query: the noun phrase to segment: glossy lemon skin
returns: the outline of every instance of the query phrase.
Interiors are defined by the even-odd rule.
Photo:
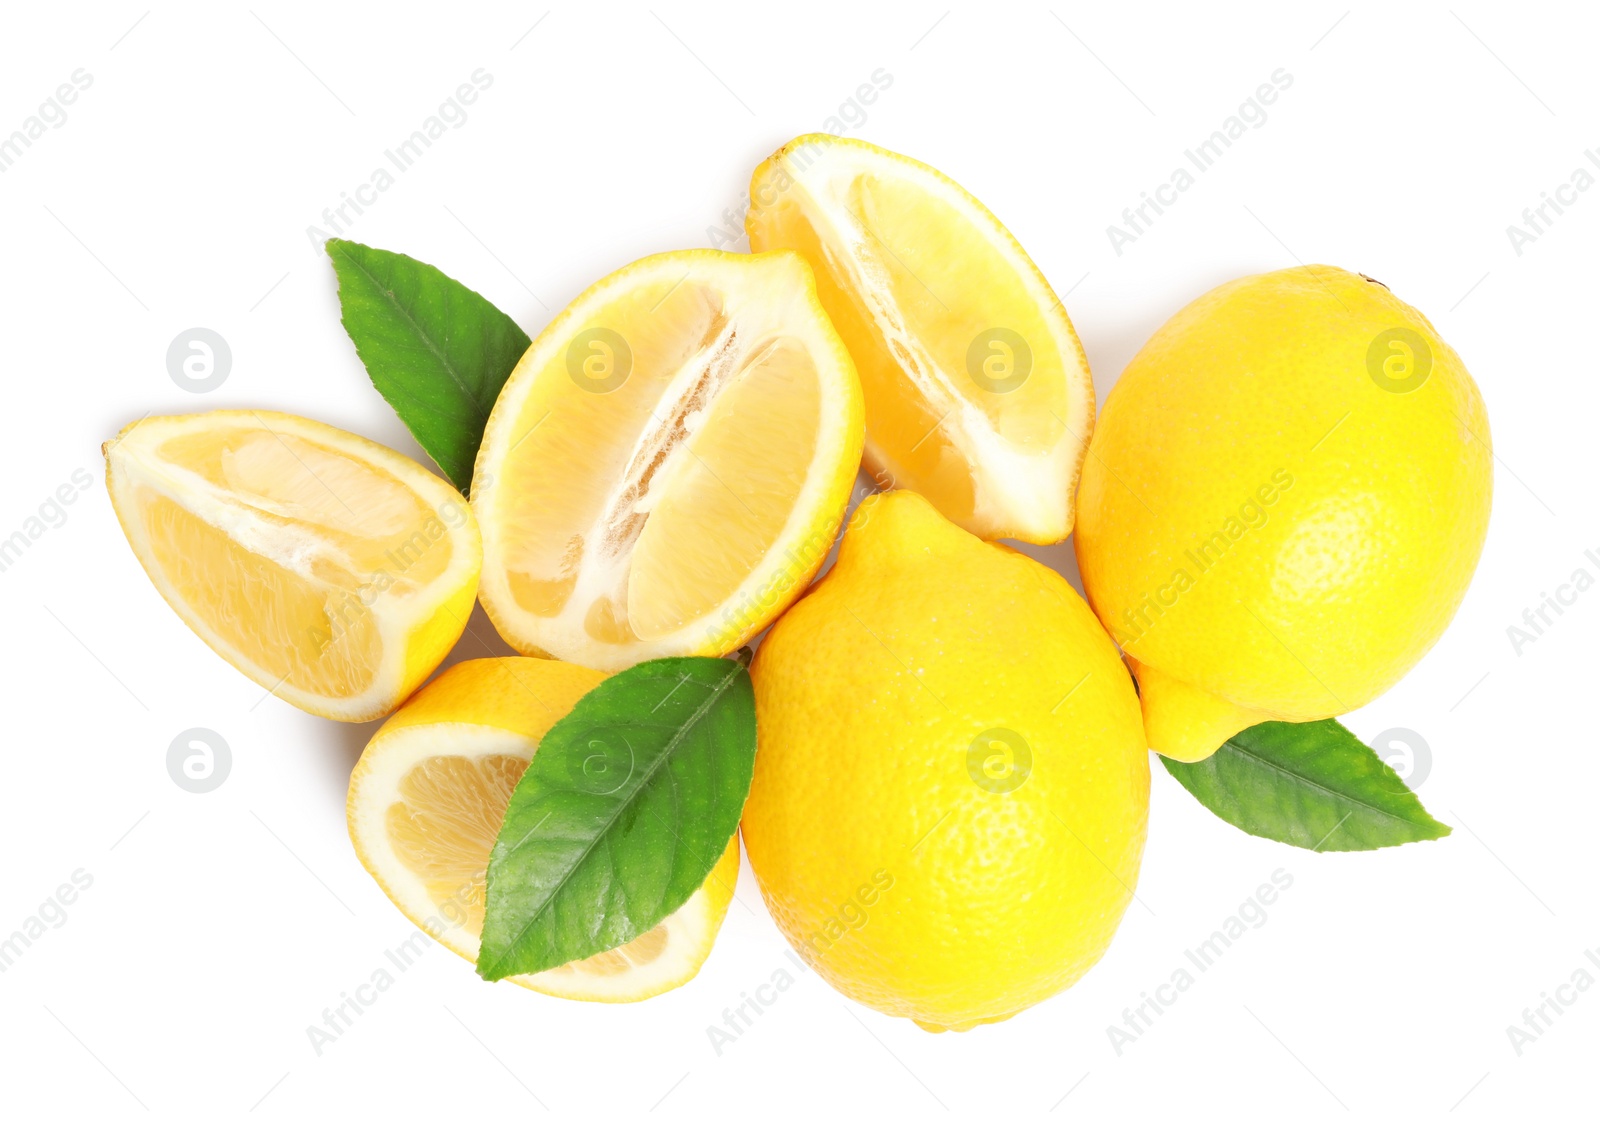
[[[1422,315],[1372,279],[1321,264],[1241,278],[1205,294],[1172,317],[1134,358],[1111,392],[1099,419],[1078,491],[1076,551],[1088,600],[1135,665],[1152,748],[1181,760],[1202,759],[1238,730],[1262,720],[1308,721],[1334,716],[1366,704],[1397,682],[1439,638],[1461,602],[1481,552],[1490,512],[1492,456],[1487,414],[1477,387],[1458,356]]]
[[[835,568],[772,628],[753,663],[759,743],[754,782],[742,825],[747,851],[770,911],[785,936],[823,978],[852,999],[934,1030],[961,1029],[1009,1017],[1074,983],[1104,952],[1132,895],[1146,833],[1148,762],[1132,680],[1086,604],[1059,575],[1009,548],[983,542],[948,522],[914,492],[893,492],[865,500],[850,522]]]

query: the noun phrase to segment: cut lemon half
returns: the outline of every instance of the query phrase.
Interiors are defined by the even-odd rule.
[[[111,501],[133,551],[157,589],[185,623],[223,658],[270,692],[313,714],[346,721],[368,721],[389,713],[431,674],[462,633],[470,613],[481,563],[481,541],[468,504],[449,484],[398,453],[356,435],[305,418],[264,410],[215,412],[145,419],[130,425],[104,447]]]
[[[863,142],[816,134],[796,138],[758,167],[753,177],[746,223],[752,250],[794,249],[802,254],[814,269],[819,297],[854,358],[866,402],[866,460],[881,486],[905,487],[923,494],[950,520],[982,538],[1010,537],[1041,544],[1061,541],[1073,528],[1073,492],[1094,420],[1094,392],[1085,354],[1059,299],[1011,234],[977,199],[931,167]]]
[[[507,381],[486,425],[471,492],[487,549],[480,598],[500,633],[518,650],[612,671],[654,657],[731,652],[766,625],[801,592],[831,547],[859,462],[863,438],[862,399],[850,356],[819,305],[810,269],[796,253],[742,255],[703,250],[661,254],[632,264],[587,289],[538,336]]]
[[[485,873],[510,797],[542,737],[581,697],[606,677],[601,672],[553,660],[511,657],[468,661],[449,667],[386,722],[369,742],[351,777],[347,806],[349,831],[359,860],[403,914],[434,938],[469,961],[476,962],[485,908]],[[634,1002],[674,988],[693,978],[709,954],[733,894],[740,866],[736,834],[701,888],[662,923],[620,947],[537,974],[509,977],[513,982],[557,997],[604,1002]]]

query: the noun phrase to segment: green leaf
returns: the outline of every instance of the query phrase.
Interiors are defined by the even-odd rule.
[[[1315,851],[1369,850],[1447,836],[1452,829],[1432,818],[1397,774],[1370,748],[1333,719],[1306,723],[1264,722],[1235,735],[1212,756],[1195,764],[1160,758],[1167,770],[1209,810],[1247,833]]]
[[[740,661],[680,656],[644,662],[604,680],[548,731],[513,794],[488,864],[486,912],[477,969],[485,980],[541,971],[615,948],[651,929],[684,904],[708,876],[736,830],[751,781],[756,746],[754,699],[749,673]]]
[[[503,384],[531,342],[516,323],[482,296],[429,265],[400,254],[334,238],[325,243],[338,279],[343,324],[379,393],[388,401],[420,445],[463,493],[469,491],[475,458],[488,415]]]

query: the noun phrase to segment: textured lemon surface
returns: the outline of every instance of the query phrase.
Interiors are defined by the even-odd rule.
[[[883,485],[909,488],[927,496],[946,517],[983,538],[1011,537],[1037,543],[1059,542],[1073,529],[1072,492],[1094,420],[1094,391],[1083,350],[1060,301],[1016,240],[981,203],[949,178],[921,163],[860,141],[815,134],[796,138],[761,165],[754,174],[746,223],[753,250],[787,248],[802,252],[816,273],[819,296],[855,359],[866,401],[866,460]]]
[[[863,432],[860,388],[849,355],[818,303],[810,271],[799,255],[684,251],[646,258],[600,281],[580,296],[539,335],[509,378],[488,421],[475,470],[472,501],[485,535],[482,603],[504,637],[524,654],[546,654],[608,671],[662,655],[726,654],[759,631],[803,589],[831,547],[859,463]]]
[[[1088,600],[1136,666],[1151,747],[1181,760],[1203,759],[1235,732],[1262,720],[1319,720],[1360,707],[1390,688],[1439,638],[1465,593],[1484,540],[1490,508],[1492,461],[1488,421],[1478,389],[1458,357],[1423,316],[1377,282],[1321,264],[1242,278],[1215,288],[1177,313],[1146,343],[1111,391],[1097,426],[1078,494],[1077,555]]]
[[[387,715],[432,672],[462,633],[471,610],[481,562],[479,531],[463,497],[446,482],[405,457],[364,438],[304,418],[259,409],[147,418],[129,426],[105,447],[108,489],[126,538],[154,585],[187,625],[229,663],[278,696],[314,714],[351,722]]]
[[[753,663],[759,746],[743,832],[752,867],[777,926],[819,975],[852,999],[932,1029],[958,1029],[1011,1016],[1072,984],[1101,957],[1117,928],[1138,876],[1148,809],[1148,761],[1132,679],[1088,606],[1060,576],[1014,550],[981,541],[947,521],[915,493],[898,491],[865,500],[851,521],[834,569],[772,628]]]
[[[485,908],[485,870],[512,793],[545,732],[605,676],[600,672],[552,660],[515,657],[466,661],[446,669],[386,722],[370,741],[352,774],[347,803],[349,834],[363,865],[407,918],[467,960],[476,962]],[[512,982],[558,997],[605,1002],[634,1002],[674,988],[693,978],[708,955],[732,897],[738,873],[738,837],[733,838],[701,889],[662,923],[620,947],[534,975],[510,976]]]

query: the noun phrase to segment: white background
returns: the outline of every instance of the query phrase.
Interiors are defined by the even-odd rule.
[[[972,7],[818,4],[643,7],[261,4],[9,4],[0,33],[0,135],[16,128],[79,67],[94,83],[0,178],[4,418],[0,425],[0,538],[81,468],[96,481],[1,579],[6,737],[0,783],[0,938],[81,868],[94,883],[0,978],[0,1109],[7,1117],[384,1118],[637,1114],[782,1118],[1058,1115],[1085,1118],[1529,1118],[1594,1112],[1600,988],[1587,992],[1518,1057],[1505,1031],[1600,948],[1595,862],[1597,590],[1517,654],[1506,630],[1580,567],[1600,577],[1600,515],[1594,497],[1597,189],[1516,254],[1506,231],[1600,147],[1591,22],[1577,8],[1299,5]],[[630,1008],[575,1004],[477,980],[469,965],[436,946],[320,1057],[305,1032],[413,931],[356,863],[344,830],[344,785],[371,726],[338,727],[267,697],[192,637],[146,581],[112,519],[98,445],[140,415],[228,407],[284,408],[420,453],[369,383],[339,324],[332,272],[306,232],[480,66],[494,85],[348,232],[432,262],[486,294],[533,333],[590,281],[648,252],[704,245],[762,157],[795,134],[818,129],[880,67],[894,78],[851,133],[933,163],[981,197],[1015,232],[1066,301],[1104,395],[1141,342],[1182,303],[1224,279],[1302,262],[1330,262],[1374,276],[1429,315],[1475,373],[1489,408],[1497,457],[1493,522],[1476,580],[1446,636],[1401,685],[1346,721],[1364,739],[1395,726],[1420,733],[1434,757],[1419,794],[1455,835],[1382,853],[1315,855],[1249,837],[1211,817],[1157,766],[1140,896],[1104,961],[1074,989],[1001,1025],[936,1036],[853,1005],[807,974],[719,1057],[705,1029],[789,961],[747,869],[711,960],[682,990]],[[1280,867],[1294,887],[1137,1042],[1116,1055],[1106,1031]],[[1117,255],[1105,231],[1280,67],[1293,86],[1147,233]],[[167,744],[194,725],[217,730],[232,748],[233,772],[216,792],[190,795],[167,776]],[[222,333],[234,353],[229,379],[205,396],[175,386],[164,359],[173,336],[198,324]],[[460,654],[504,651],[479,613]],[[1040,553],[1071,572],[1069,545]]]

